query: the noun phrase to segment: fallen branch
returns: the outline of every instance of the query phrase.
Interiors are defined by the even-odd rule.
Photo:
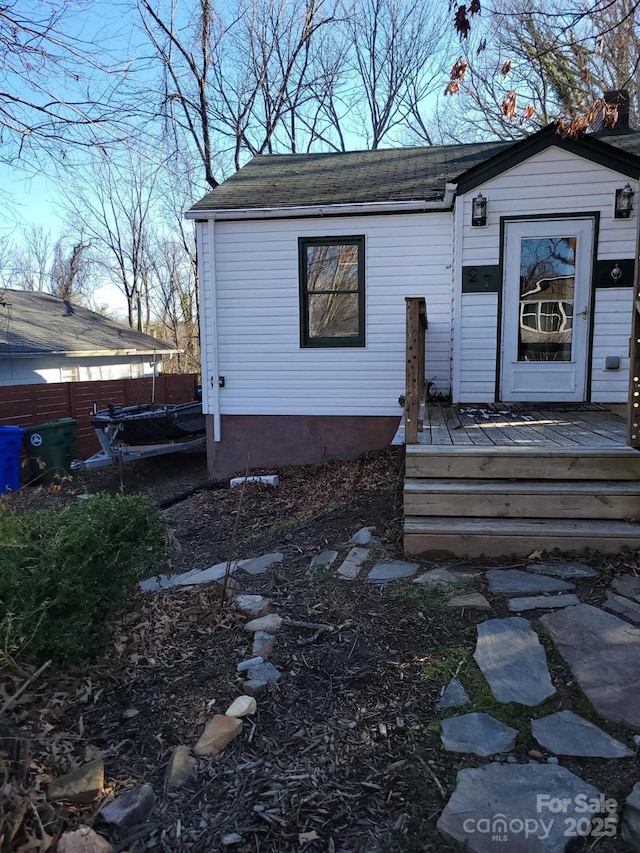
[[[332,625],[293,620],[284,618],[281,624],[291,627],[313,630],[314,634],[310,637],[305,639],[299,639],[296,645],[302,646],[311,644],[317,640],[321,635],[328,632],[332,632],[336,630],[336,626]]]
[[[441,795],[443,799],[446,799],[447,797],[445,790],[443,786],[433,770],[426,762],[421,759],[419,759],[420,762],[425,769],[431,777]]]
[[[15,703],[26,690],[50,665],[52,661],[48,660],[34,673],[29,677],[13,695],[6,700],[0,711],[0,715],[4,715]]]

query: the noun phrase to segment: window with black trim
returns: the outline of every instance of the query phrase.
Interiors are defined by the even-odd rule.
[[[365,346],[364,257],[364,236],[332,238],[299,238],[299,258],[301,347],[326,347]]]

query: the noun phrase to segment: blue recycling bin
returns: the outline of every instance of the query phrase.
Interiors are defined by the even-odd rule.
[[[0,493],[5,493],[9,491],[15,491],[20,488],[20,453],[24,431],[21,427],[13,426],[0,426]]]

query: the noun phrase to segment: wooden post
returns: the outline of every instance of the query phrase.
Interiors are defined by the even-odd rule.
[[[426,304],[424,297],[405,297],[406,307],[406,372],[405,395],[405,441],[406,445],[417,444],[419,427],[418,421],[425,381],[425,337],[427,325]]]
[[[627,439],[629,446],[640,449],[640,301],[636,286],[634,290],[633,311],[630,347],[629,404],[627,422]]]
[[[636,245],[634,261],[633,298],[631,336],[630,340],[629,391],[627,419],[627,444],[633,448],[640,449],[640,268],[640,218],[636,230]]]

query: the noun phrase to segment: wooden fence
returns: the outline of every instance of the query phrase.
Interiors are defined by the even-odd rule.
[[[100,449],[96,435],[89,419],[95,405],[99,410],[111,405],[133,405],[152,402],[153,378],[131,379],[6,386],[0,387],[0,426],[9,425],[31,427],[41,423],[71,416],[77,421],[77,458],[86,458]],[[165,403],[187,402],[194,399],[195,374],[167,374],[155,378],[155,401]]]

